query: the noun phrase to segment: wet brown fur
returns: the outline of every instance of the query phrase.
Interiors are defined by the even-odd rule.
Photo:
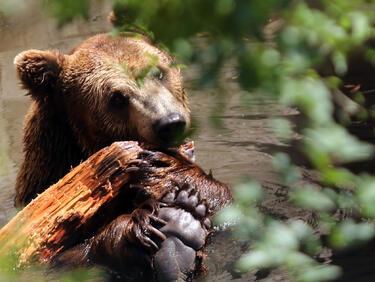
[[[62,54],[57,51],[47,51],[29,50],[18,55],[14,60],[21,83],[34,101],[26,118],[24,133],[24,150],[25,158],[17,178],[15,205],[21,206],[25,205],[64,175],[81,161],[105,146],[120,140],[136,140],[156,144],[156,138],[152,130],[152,123],[163,115],[174,111],[185,117],[188,127],[190,120],[180,70],[172,66],[173,58],[164,51],[154,46],[146,38],[114,37],[103,34],[92,37],[73,49],[69,55]],[[56,261],[56,265],[62,264],[85,265],[89,263],[103,264],[116,270],[130,269],[132,273],[139,276],[139,271],[145,271],[145,265],[150,267],[143,274],[153,276],[150,262],[151,256],[139,242],[139,237],[133,229],[142,230],[148,223],[150,211],[135,206],[132,213],[121,215],[102,228],[100,232],[85,242],[63,253]],[[163,152],[155,152],[148,156],[138,156],[145,159],[148,165],[140,167],[139,173],[134,184],[141,185],[156,200],[160,200],[167,191],[185,183],[195,183],[194,187],[207,204],[210,217],[232,199],[228,187],[218,182],[203,172],[200,168],[178,153],[168,152],[175,155],[174,159],[167,158]],[[111,111],[108,107],[110,96],[115,91],[120,91],[130,99],[132,105],[125,111],[117,112]],[[152,76],[146,76],[140,86],[136,79],[143,69],[150,64],[150,55],[157,58],[157,66],[164,72],[164,79],[158,80]],[[140,223],[139,216],[145,220]]]
[[[157,151],[151,156],[144,157],[151,166],[141,167],[141,174],[137,179],[137,183],[144,187],[155,199],[160,200],[165,194],[171,190],[171,187],[175,187],[184,183],[192,185],[197,192],[199,192],[199,197],[204,200],[209,210],[209,216],[213,216],[217,212],[226,205],[231,202],[232,196],[228,186],[214,179],[211,174],[206,174],[200,167],[178,152],[168,152],[168,154]],[[168,157],[173,154],[174,158]]]
[[[154,46],[144,37],[111,37],[106,34],[100,34],[85,41],[73,49],[68,56],[56,51],[47,51],[31,50],[20,53],[14,60],[19,78],[23,86],[34,101],[26,118],[24,132],[24,149],[25,159],[17,176],[15,206],[23,206],[68,172],[70,168],[105,146],[119,140],[135,140],[156,143],[151,127],[154,121],[170,111],[177,112],[184,116],[189,124],[189,111],[186,104],[186,97],[179,68],[171,66],[173,59],[168,53]],[[120,91],[130,99],[131,105],[127,110],[116,112],[109,110],[108,106],[110,95],[115,91]],[[162,82],[149,75],[144,78],[142,88],[137,84],[136,78],[144,68],[150,65],[152,58],[157,58],[157,65],[164,74]]]

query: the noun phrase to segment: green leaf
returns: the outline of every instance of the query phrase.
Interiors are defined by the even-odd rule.
[[[272,248],[278,249],[279,252],[281,249],[294,250],[298,249],[299,245],[299,241],[296,234],[294,232],[289,226],[279,222],[274,221],[276,222],[272,222],[268,228],[264,238],[264,244]]]
[[[342,248],[347,248],[351,246],[356,245],[363,243],[367,241],[373,237],[375,233],[375,229],[372,223],[355,223],[350,220],[346,221],[341,223],[334,227],[329,237],[329,241],[331,245],[335,248],[344,249]]]
[[[369,159],[374,153],[374,149],[373,145],[359,141],[357,138],[351,135],[343,127],[333,124],[331,124],[328,126],[312,129],[306,129],[304,134],[308,137],[305,141],[311,145],[309,146],[320,148],[318,149],[329,155],[336,161],[341,163],[350,162]]]
[[[354,11],[349,14],[349,16],[352,22],[352,34],[353,40],[357,43],[359,43],[367,39],[371,34],[371,25],[369,20],[367,16],[363,13],[359,11]]]
[[[245,272],[250,271],[256,269],[271,267],[272,267],[278,264],[276,260],[277,254],[272,254],[271,252],[267,252],[263,250],[254,250],[247,254],[242,256],[237,262],[236,265],[236,269],[237,269],[241,272]]]
[[[180,56],[184,59],[189,61],[193,54],[193,49],[191,45],[186,39],[179,38],[174,40],[174,49],[177,53]]]
[[[354,187],[354,179],[357,177],[348,170],[343,168],[327,167],[321,171],[322,173],[322,179],[327,185],[331,185],[349,189]]]
[[[335,208],[335,204],[333,200],[329,196],[323,192],[317,189],[310,186],[305,186],[302,188],[293,190],[290,197],[292,201],[296,203],[299,206],[308,209],[318,211],[330,211]]]
[[[216,2],[215,11],[216,13],[220,15],[226,15],[231,14],[235,7],[235,2],[232,0],[219,0]]]
[[[288,142],[291,140],[293,133],[292,125],[291,124],[287,119],[280,118],[276,118],[271,120],[270,125],[271,130],[274,132],[277,138],[284,142]]]
[[[241,218],[243,214],[239,208],[240,207],[233,205],[229,205],[231,206],[226,207],[219,212],[215,217],[215,222],[219,224],[230,223],[232,223],[238,221],[240,217]]]
[[[362,182],[359,186],[357,190],[357,196],[360,206],[360,210],[363,215],[367,217],[375,218],[375,179],[371,178],[369,178]]]
[[[284,153],[275,153],[273,161],[273,165],[276,171],[280,173],[284,180],[286,184],[291,185],[297,182],[301,179],[301,173],[299,169],[299,168],[292,164],[288,155]]]
[[[250,205],[257,202],[261,200],[263,196],[263,192],[262,188],[258,183],[254,182],[248,182],[250,183],[246,183],[238,185],[234,187],[233,192],[234,198],[236,202],[241,204]]]
[[[282,82],[280,100],[281,103],[288,106],[296,106],[307,115],[311,122],[317,126],[322,125],[326,125],[332,122],[332,115],[333,109],[329,91],[323,82],[311,77],[305,77],[307,78],[300,79],[284,78]]]
[[[340,75],[338,76],[343,76],[347,71],[348,67],[346,62],[346,58],[344,54],[342,52],[336,51],[332,56],[332,58],[336,74]]]
[[[70,22],[75,18],[79,16],[84,17],[82,18],[88,19],[89,15],[90,6],[88,0],[50,0],[45,2],[45,7],[53,17],[54,17],[58,20],[58,24],[60,27]]]
[[[294,268],[297,269],[301,267],[305,267],[314,264],[315,262],[312,258],[300,252],[289,252],[285,257],[285,262],[286,266],[291,268],[294,269]]]
[[[333,280],[337,278],[341,275],[341,271],[339,267],[332,265],[318,265],[320,266],[308,267],[303,269],[299,271],[298,280],[298,281],[305,282],[311,282],[326,281]]]

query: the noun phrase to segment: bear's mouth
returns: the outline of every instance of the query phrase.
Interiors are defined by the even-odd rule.
[[[185,142],[179,145],[180,146],[170,147],[161,147],[157,145],[153,145],[149,143],[145,142],[141,142],[143,148],[154,151],[154,150],[158,150],[174,155],[177,153],[184,156],[187,159],[193,162],[195,162],[195,148],[194,141],[185,141]]]

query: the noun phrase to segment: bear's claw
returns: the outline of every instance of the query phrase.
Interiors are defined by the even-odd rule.
[[[156,216],[160,209],[161,204],[148,194],[144,192],[144,189],[139,189],[135,200],[135,204],[137,208],[132,212],[132,219],[134,223],[132,230],[135,236],[140,242],[144,246],[148,248],[153,247],[157,250],[159,249],[158,245],[150,238],[154,235],[163,241],[167,238],[161,231],[157,229],[154,225],[161,227],[166,225],[168,223],[166,221]]]
[[[153,248],[157,250],[159,249],[158,245],[151,238],[153,234],[158,238],[162,240],[162,241],[166,239],[166,237],[163,233],[153,226],[151,222],[163,226],[167,224],[166,221],[154,215],[153,213],[146,209],[138,208],[133,211],[132,215],[132,219],[134,223],[132,227],[132,232],[134,235],[143,246],[147,248]]]

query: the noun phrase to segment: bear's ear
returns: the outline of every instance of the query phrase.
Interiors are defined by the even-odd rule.
[[[31,90],[30,94],[34,96],[45,95],[55,87],[59,75],[62,68],[62,64],[65,56],[57,51],[28,50],[17,55],[14,60],[18,75],[24,88]],[[42,97],[33,97],[37,99]]]

